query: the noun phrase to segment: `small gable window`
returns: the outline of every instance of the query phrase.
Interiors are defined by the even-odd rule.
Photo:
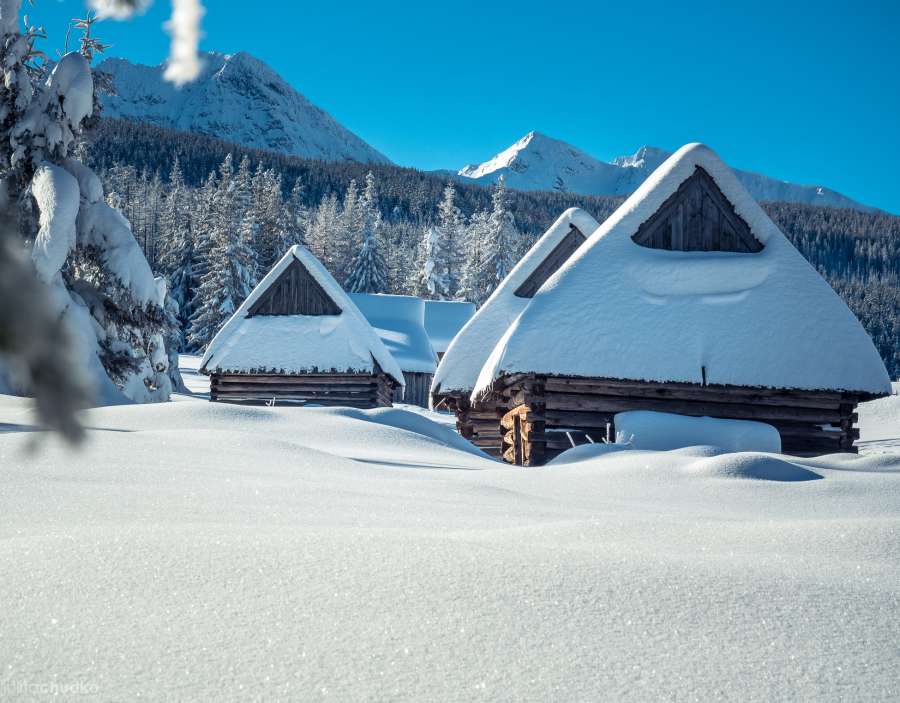
[[[248,310],[247,316],[266,315],[301,315],[312,316],[341,315],[341,310],[300,261],[294,260],[279,276],[277,280],[270,286]]]
[[[747,223],[736,213],[733,205],[725,196],[707,171],[698,166],[690,177],[684,181],[653,215],[644,222],[632,238],[635,243],[645,247],[673,251],[720,251],[744,253],[760,252],[764,246],[753,235]]]

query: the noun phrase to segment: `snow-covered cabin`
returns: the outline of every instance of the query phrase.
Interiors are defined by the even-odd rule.
[[[463,301],[425,300],[425,327],[433,348],[439,359],[443,357],[453,339],[475,313],[475,307],[474,303]]]
[[[535,243],[494,291],[488,299],[452,340],[437,369],[431,390],[431,402],[434,407],[448,409],[456,413],[459,432],[487,452],[500,456],[501,438],[498,425],[498,407],[493,399],[471,403],[470,399],[480,372],[491,351],[510,326],[529,305],[536,292],[573,254],[599,225],[589,214],[577,207],[565,211]]]
[[[395,390],[394,401],[427,407],[429,390],[436,367],[437,361],[425,328],[425,301],[417,297],[401,295],[352,293],[348,295],[375,330],[403,373],[406,388]]]
[[[290,403],[316,405],[335,405],[368,408],[391,405],[395,390],[403,387],[403,373],[379,336],[347,294],[309,250],[301,246],[293,246],[256,287],[210,343],[201,361],[200,371],[211,377],[211,400],[247,403]]]
[[[891,389],[886,369],[873,343],[851,311],[762,210],[732,172],[708,147],[693,143],[680,149],[655,171],[538,291],[493,347],[475,385],[472,399],[501,405],[507,411],[501,422],[504,459],[520,464],[539,465],[575,442],[596,441],[615,435],[615,413],[646,409],[685,415],[762,421],[778,429],[784,452],[801,456],[853,450],[857,402],[888,394]],[[448,383],[439,369],[434,386]]]

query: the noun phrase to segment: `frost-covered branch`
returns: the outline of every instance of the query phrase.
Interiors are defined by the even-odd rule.
[[[58,430],[69,440],[78,441],[84,433],[76,417],[77,410],[87,405],[89,400],[88,381],[77,355],[73,352],[75,341],[66,323],[59,315],[51,297],[51,290],[37,279],[27,258],[16,243],[19,239],[17,228],[9,214],[0,218],[0,302],[0,354],[11,380],[28,387],[35,400],[39,417],[48,427]]]

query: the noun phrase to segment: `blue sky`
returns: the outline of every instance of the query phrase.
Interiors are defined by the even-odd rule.
[[[485,160],[533,129],[569,142],[599,158],[609,159],[647,144],[673,149],[689,141],[705,141],[732,165],[792,181],[824,184],[863,202],[900,214],[900,2],[832,2],[676,3],[647,0],[641,3],[458,1],[454,3],[388,2],[324,2],[208,0],[202,49],[229,52],[245,50],[266,61],[310,99],[399,164],[425,169],[452,168]],[[127,23],[103,22],[97,34],[115,45],[109,53],[156,64],[166,56],[168,39],[161,29],[170,2],[158,0],[148,14]],[[38,0],[28,14],[48,29],[47,49],[62,48],[67,18],[83,12],[83,0]]]

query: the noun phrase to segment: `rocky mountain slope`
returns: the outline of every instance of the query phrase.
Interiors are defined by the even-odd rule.
[[[111,76],[111,89],[102,99],[104,116],[142,121],[165,127],[205,134],[250,147],[278,151],[286,154],[325,161],[350,161],[366,163],[390,163],[389,159],[340,124],[326,112],[311,103],[265,63],[243,52],[230,55],[209,52],[203,55],[204,71],[198,80],[179,89],[162,79],[164,67],[135,64],[120,58],[108,58],[97,67]]]

